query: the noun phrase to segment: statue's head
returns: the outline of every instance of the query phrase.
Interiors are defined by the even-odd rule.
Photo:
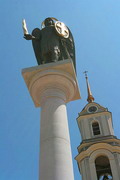
[[[52,18],[46,18],[44,22],[45,27],[46,26],[49,26],[54,25],[54,22]]]

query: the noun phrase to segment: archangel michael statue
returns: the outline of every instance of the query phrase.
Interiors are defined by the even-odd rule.
[[[75,58],[75,49],[74,40],[71,32],[67,26],[62,22],[59,21],[55,18],[47,18],[42,22],[42,26],[41,29],[37,28],[35,28],[32,32],[32,34],[29,34],[27,28],[25,20],[23,20],[23,24],[24,38],[27,40],[32,40],[32,43],[34,51],[37,61],[38,65],[48,63],[59,61],[67,59],[72,59],[74,66],[75,67],[76,67]]]

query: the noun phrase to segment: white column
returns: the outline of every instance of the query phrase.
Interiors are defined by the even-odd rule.
[[[41,113],[40,134],[40,180],[73,180],[74,178],[73,173],[72,158],[71,153],[70,140],[68,126],[67,114],[65,100],[66,102],[66,98],[65,95],[61,90],[57,89],[49,89],[43,92],[43,102],[41,102]]]
[[[66,107],[66,103],[78,99],[80,99],[79,88],[78,88],[76,76],[73,65],[71,60],[67,60],[59,62],[47,64],[25,69],[22,72],[24,78],[31,96],[33,100],[36,107],[41,107],[41,112],[40,135],[40,171],[39,175],[41,180],[74,180],[72,160],[70,142],[68,126],[67,114]]]

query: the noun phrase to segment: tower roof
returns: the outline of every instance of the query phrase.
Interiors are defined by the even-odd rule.
[[[91,91],[89,81],[88,80],[87,71],[84,72],[85,75],[87,87],[88,96],[87,100],[89,104],[90,103],[94,101],[94,98]]]

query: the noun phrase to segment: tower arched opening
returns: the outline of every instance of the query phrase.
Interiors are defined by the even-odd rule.
[[[99,123],[96,121],[95,120],[92,124],[93,135],[100,135],[101,134],[100,129]]]
[[[95,159],[95,163],[97,178],[99,180],[107,180],[107,178],[112,180],[112,173],[110,163],[108,158],[109,157],[105,156],[102,155],[98,157]]]

